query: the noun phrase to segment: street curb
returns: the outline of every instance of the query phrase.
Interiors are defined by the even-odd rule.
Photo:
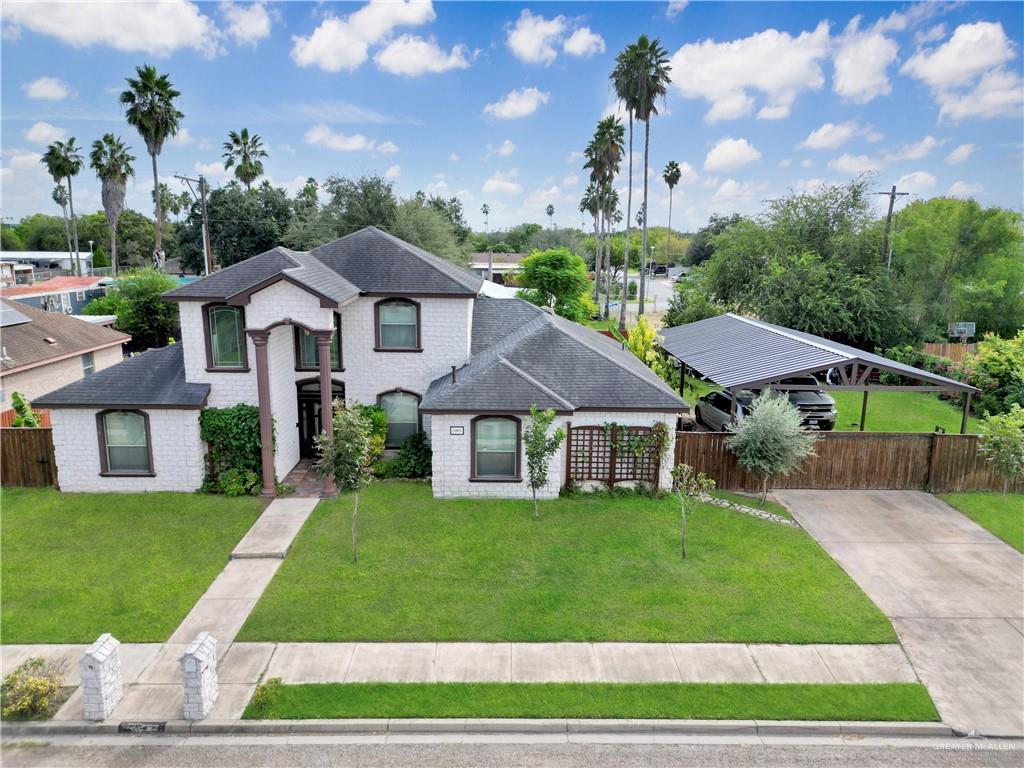
[[[645,734],[811,736],[929,737],[946,738],[958,735],[949,725],[940,722],[691,720],[604,719],[395,719],[284,720],[215,720],[193,721],[180,720],[138,723],[98,723],[85,721],[41,722],[8,722],[3,724],[2,735],[6,737],[33,737],[64,735],[102,735],[144,733],[162,733],[170,735],[262,735],[384,733],[407,734]]]

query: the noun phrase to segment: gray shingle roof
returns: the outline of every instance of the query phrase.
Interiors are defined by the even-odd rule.
[[[129,407],[150,408],[156,407],[192,409],[204,407],[210,388],[209,383],[186,383],[182,344],[174,344],[163,348],[153,349],[125,360],[83,379],[35,399],[32,404],[40,407],[55,408],[125,408]]]
[[[892,371],[937,386],[944,386],[961,391],[977,391],[968,385],[818,336],[729,313],[719,316],[663,330],[661,347],[669,353],[714,382],[725,387],[736,387],[779,380],[799,373],[820,371],[853,363],[865,364]]]
[[[473,355],[468,363],[456,372],[456,382],[452,383],[450,375],[440,377],[431,384],[420,406],[427,412],[464,411],[527,411],[532,404],[562,411],[585,409],[686,411],[687,407],[665,383],[631,353],[616,342],[580,325],[540,310],[520,299],[478,298],[474,307],[472,348]]]
[[[0,368],[3,372],[46,364],[50,360],[125,343],[132,338],[128,335],[104,326],[91,323],[60,313],[53,313],[6,299],[0,299],[7,317],[12,311],[26,319],[3,327],[2,340],[4,353],[0,361]]]

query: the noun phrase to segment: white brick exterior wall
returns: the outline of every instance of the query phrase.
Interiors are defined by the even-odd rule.
[[[319,299],[306,291],[286,281],[280,281],[252,295],[249,305],[245,306],[247,327],[253,329],[265,328],[287,318],[305,325],[315,330],[330,330],[333,326],[332,310],[320,307]]]
[[[471,422],[475,416],[462,414],[433,415],[430,426],[433,455],[433,472],[432,481],[433,495],[438,498],[477,497],[508,498],[530,498],[532,493],[527,480],[525,454],[520,455],[523,478],[522,482],[471,482]],[[650,426],[659,421],[665,424],[669,432],[669,446],[660,470],[659,487],[665,490],[671,486],[671,458],[674,454],[675,426],[676,415],[656,412],[579,412],[569,416],[557,416],[552,429],[570,422],[575,426],[603,425],[606,421],[628,426]],[[551,459],[547,485],[537,493],[539,498],[555,498],[564,483],[566,452],[566,441]],[[450,427],[463,427],[461,435],[452,435]],[[528,416],[519,416],[524,426]]]
[[[77,409],[53,409],[52,414],[53,436],[59,488],[66,492],[94,492],[193,491],[201,486],[204,476],[205,445],[199,438],[198,410],[148,409],[154,477],[102,477],[95,410]]]
[[[258,406],[258,396],[255,363],[255,350],[251,340],[246,338],[249,372],[207,372],[206,351],[202,312],[203,302],[180,302],[181,342],[184,346],[186,381],[210,383],[211,387],[208,403],[209,407],[229,407],[242,402]]]
[[[276,327],[270,334],[268,346],[268,359],[270,374],[270,389],[271,411],[276,428],[275,472],[279,481],[283,480],[287,474],[299,461],[299,446],[297,392],[295,383],[294,360],[294,331],[292,325]]]
[[[11,393],[17,391],[26,396],[30,402],[40,396],[75,382],[84,377],[82,355],[76,355],[64,360],[40,366],[21,372],[4,375],[0,380],[2,391],[1,409],[11,408]],[[123,359],[122,345],[118,345],[94,351],[94,366],[96,372],[119,362]]]

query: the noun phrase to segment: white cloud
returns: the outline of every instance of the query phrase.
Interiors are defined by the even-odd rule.
[[[194,169],[196,173],[202,176],[213,178],[222,178],[227,176],[231,172],[225,169],[222,162],[216,161],[208,163],[197,161],[194,165]]]
[[[433,178],[433,181],[427,185],[424,191],[428,195],[446,196],[450,190],[449,186],[443,173],[436,173]]]
[[[901,176],[897,182],[897,188],[903,191],[907,191],[913,193],[920,193],[928,191],[935,187],[937,180],[933,174],[925,171],[917,171]]]
[[[172,2],[148,3],[24,2],[4,4],[4,30],[26,27],[34,32],[56,38],[73,47],[79,48],[105,44],[123,52],[140,52],[165,58],[177,50],[191,48],[209,57],[221,51],[219,31],[213,21],[201,12],[197,4],[176,0]]]
[[[734,204],[748,201],[765,189],[765,184],[757,182],[738,182],[730,178],[721,184],[711,198],[711,202],[722,204]]]
[[[679,163],[680,173],[680,177],[679,184],[684,186],[691,185],[697,182],[699,178],[698,172],[687,162]]]
[[[1024,82],[1018,73],[1000,69],[985,75],[974,89],[963,93],[943,93],[938,96],[940,107],[940,119],[956,122],[962,119],[974,117],[982,118],[1009,117],[1019,118],[1021,114],[1021,106],[1024,101]]]
[[[933,149],[945,143],[945,140],[938,140],[929,135],[920,141],[904,145],[896,151],[887,152],[883,154],[883,159],[888,162],[897,162],[909,160],[918,160],[923,158],[930,154]]]
[[[606,46],[605,42],[601,35],[593,32],[589,27],[581,27],[576,30],[564,41],[563,50],[568,54],[580,57],[586,57],[605,52]]]
[[[580,182],[580,177],[575,174],[570,174],[565,176],[562,180],[562,187],[573,187],[577,186]]]
[[[859,129],[856,121],[849,121],[837,124],[829,122],[811,132],[801,144],[804,148],[815,149],[833,149],[840,146],[856,135]]]
[[[673,18],[680,13],[687,7],[689,0],[669,0],[666,7],[666,16],[669,18]]]
[[[889,94],[892,89],[888,76],[888,69],[897,59],[898,45],[883,34],[881,21],[868,30],[859,30],[860,16],[855,16],[848,24],[842,35],[837,39],[835,52],[833,56],[834,69],[833,86],[835,91],[846,99],[858,104],[864,104],[879,96]]]
[[[487,157],[494,155],[505,157],[509,156],[516,151],[517,147],[510,139],[505,139],[498,147],[494,147],[488,143],[487,148]]]
[[[518,169],[513,169],[507,172],[498,171],[484,183],[482,190],[485,194],[492,193],[506,195],[515,195],[521,193],[522,189],[522,185],[515,180],[518,178]]]
[[[25,130],[23,134],[28,141],[39,144],[49,144],[55,141],[63,140],[67,133],[66,129],[60,128],[44,121],[40,121]]]
[[[571,163],[575,163],[581,161],[585,156],[583,152],[578,150],[573,150],[568,153],[566,162]]]
[[[961,181],[957,181],[952,184],[947,192],[947,196],[951,197],[970,198],[975,198],[979,196],[984,192],[984,188],[981,184]]]
[[[708,171],[730,171],[742,167],[761,158],[761,153],[745,139],[734,139],[726,137],[718,141],[707,154],[704,163],[704,169]]]
[[[178,130],[178,133],[169,140],[172,145],[179,146],[188,146],[194,143],[195,139],[187,128],[183,127]]]
[[[784,158],[778,162],[778,168],[789,168],[792,164],[792,160],[788,158]]]
[[[342,19],[329,14],[309,36],[293,36],[292,58],[300,67],[316,66],[326,71],[356,70],[368,57],[369,47],[387,37],[398,26],[419,26],[433,21],[436,17],[431,3],[418,0],[373,0]]]
[[[395,180],[399,178],[401,173],[401,168],[399,164],[395,164],[388,167],[384,174],[385,178]]]
[[[550,93],[541,91],[533,86],[510,91],[504,98],[497,102],[487,104],[484,108],[483,112],[499,119],[515,119],[527,116],[533,113],[542,105],[547,103],[550,99]]]
[[[815,164],[814,161],[808,158],[804,158],[800,164],[802,168],[813,168]]]
[[[558,57],[555,46],[565,33],[566,27],[565,17],[560,15],[548,20],[541,15],[534,15],[528,9],[524,9],[515,23],[508,30],[506,42],[508,47],[517,58],[526,63],[549,65]]]
[[[866,155],[860,155],[844,154],[839,157],[829,162],[827,166],[831,169],[844,174],[853,175],[858,175],[862,173],[878,171],[880,167],[879,161]]]
[[[882,141],[884,138],[884,134],[879,131],[872,129],[867,129],[867,130],[864,136],[866,141],[870,143],[876,143]]]
[[[58,78],[50,77],[41,77],[31,82],[25,83],[22,87],[28,97],[32,99],[59,101],[67,98],[71,94],[70,90],[66,84]]]
[[[708,122],[739,118],[751,113],[756,105],[751,91],[760,92],[766,102],[757,115],[763,119],[775,119],[787,116],[794,101],[802,91],[820,89],[825,82],[820,63],[829,53],[829,27],[827,22],[821,22],[814,31],[802,33],[796,37],[774,29],[763,30],[748,37],[726,42],[709,40],[684,45],[671,57],[673,86],[684,97],[706,99],[711,106],[704,119]]]
[[[43,156],[38,153],[29,151],[14,149],[5,149],[3,152],[3,165],[6,170],[29,170],[42,169],[41,161]]]
[[[460,157],[458,153],[453,151],[449,157],[449,160],[454,162],[459,161]]]
[[[374,60],[379,68],[392,74],[416,77],[426,74],[442,73],[455,69],[466,69],[471,65],[467,48],[463,45],[456,45],[447,54],[433,39],[429,40],[413,35],[405,34],[390,43],[376,54]]]
[[[374,151],[384,154],[390,154],[398,151],[398,147],[388,140],[379,144],[361,134],[348,135],[334,132],[326,124],[319,124],[310,128],[305,135],[305,140],[307,144],[324,147],[336,151],[348,152],[353,151]]]
[[[601,114],[599,119],[603,119],[614,116],[622,120],[628,119],[628,112],[625,103],[621,101],[615,96],[609,100]]]
[[[978,147],[972,143],[968,143],[960,145],[947,155],[945,161],[950,164],[960,164],[966,162]]]
[[[944,24],[939,24],[931,27],[926,30],[920,30],[915,33],[915,42],[919,45],[923,45],[941,40],[946,36],[946,28]]]
[[[227,26],[227,32],[236,43],[255,46],[262,40],[270,36],[272,24],[272,16],[265,3],[261,0],[253,2],[236,3],[231,0],[223,0],[220,6],[220,10],[225,19]]]
[[[793,186],[793,190],[798,193],[807,193],[816,191],[823,185],[825,184],[824,180],[819,178],[810,178],[806,179],[801,179],[796,181]]]

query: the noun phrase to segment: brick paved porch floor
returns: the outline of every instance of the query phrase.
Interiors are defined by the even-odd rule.
[[[288,474],[283,481],[285,485],[295,486],[294,497],[319,498],[335,495],[325,492],[326,480],[317,474],[312,465],[312,461],[308,459],[302,459]]]

